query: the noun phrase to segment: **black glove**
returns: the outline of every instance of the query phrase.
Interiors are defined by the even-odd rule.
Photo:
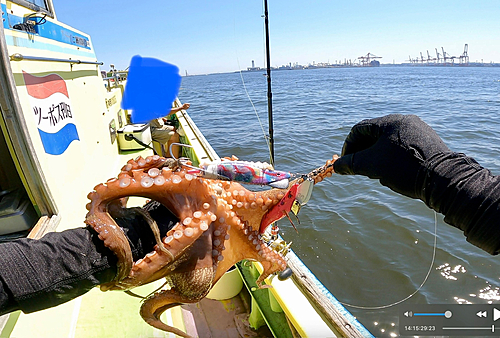
[[[381,184],[397,192],[409,197],[415,198],[419,196],[419,187],[415,187],[417,174],[423,162],[438,154],[451,152],[431,127],[426,124],[419,118],[413,115],[389,115],[387,116],[363,121],[355,125],[351,130],[345,141],[340,158],[333,164],[335,172],[341,174],[358,174],[381,180]]]
[[[492,254],[498,254],[500,250],[500,176],[493,176],[490,171],[482,167],[473,159],[463,154],[451,152],[435,132],[415,115],[389,115],[384,117],[362,121],[353,127],[344,144],[341,157],[334,164],[335,172],[342,174],[359,174],[379,179],[382,184],[408,197],[421,199],[429,207],[445,215],[445,222],[461,229],[469,242]]]

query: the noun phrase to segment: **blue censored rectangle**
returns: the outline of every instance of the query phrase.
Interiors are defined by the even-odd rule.
[[[151,120],[165,116],[170,112],[173,103],[177,96],[181,82],[181,78],[178,67],[154,58],[144,58],[137,55],[132,58],[127,78],[127,81],[121,105],[122,109],[132,110],[131,119],[133,123],[147,123]]]

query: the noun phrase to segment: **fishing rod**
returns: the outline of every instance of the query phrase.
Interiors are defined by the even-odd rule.
[[[267,0],[264,0],[264,14],[265,20],[266,42],[266,53],[267,75],[267,87],[268,109],[269,138],[270,156],[270,164],[274,167],[275,163],[274,158],[274,136],[273,121],[272,102],[271,79],[270,49],[269,38],[269,28],[268,9]]]

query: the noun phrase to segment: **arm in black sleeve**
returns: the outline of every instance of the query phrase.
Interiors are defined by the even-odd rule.
[[[473,159],[463,154],[452,152],[443,142],[433,129],[416,116],[396,114],[362,121],[354,126],[345,141],[342,151],[342,155],[334,164],[335,172],[340,174],[363,175],[380,180],[381,184],[405,196],[421,199],[427,206],[445,215],[445,222],[462,230],[468,241],[491,254],[498,254],[500,250],[500,177],[492,175],[490,171],[482,167]]]
[[[417,178],[416,185],[419,197],[428,206],[445,216],[445,222],[462,230],[468,241],[491,254],[497,255],[500,250],[500,176],[495,176],[488,170],[480,166],[475,160],[461,153],[443,153],[435,156],[424,162]]]
[[[85,293],[95,286],[112,280],[116,273],[116,258],[112,252],[104,246],[92,230],[85,228],[80,228],[59,232],[48,233],[40,239],[22,239],[6,243],[0,244],[0,279],[3,285],[4,305],[0,304],[0,314],[20,309],[27,313],[55,306],[64,303]]]
[[[117,259],[113,252],[106,248],[94,230],[88,227],[72,229],[60,232],[49,233],[37,240],[26,238],[0,244],[0,315],[18,310],[28,313],[56,306],[71,300],[87,292],[97,285],[110,282],[114,279],[117,271],[116,263]],[[131,213],[129,217],[116,219],[117,223],[121,226],[130,244],[134,261],[142,257],[153,249],[156,243],[154,236],[148,224],[140,215]],[[179,220],[167,209],[158,203],[152,202],[144,207],[156,221],[163,236]]]

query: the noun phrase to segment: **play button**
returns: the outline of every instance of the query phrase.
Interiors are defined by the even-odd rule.
[[[493,311],[493,320],[495,321],[499,319],[500,317],[500,310],[499,310],[496,308],[494,308]]]

